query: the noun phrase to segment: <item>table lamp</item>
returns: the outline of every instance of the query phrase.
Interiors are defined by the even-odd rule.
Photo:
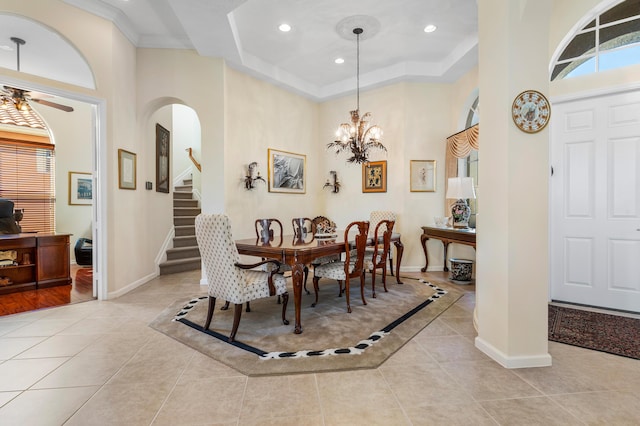
[[[466,200],[471,198],[475,199],[476,197],[473,182],[473,178],[469,177],[455,177],[448,179],[448,188],[446,194],[446,199],[455,199],[457,200],[452,206],[451,210],[454,228],[460,228],[465,229],[469,228],[468,223],[469,217],[470,219],[471,210]]]

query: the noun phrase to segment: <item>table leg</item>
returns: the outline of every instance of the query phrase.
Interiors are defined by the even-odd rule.
[[[403,253],[404,247],[401,241],[397,239],[394,243],[396,247],[396,257],[397,255],[396,264],[396,278],[397,284],[403,284],[400,280],[400,269]]]
[[[447,251],[449,243],[448,241],[443,241],[444,251],[444,269],[442,269],[446,272],[450,270],[449,269],[447,266]]]
[[[301,318],[301,309],[302,287],[304,279],[304,264],[295,263],[297,264],[292,265],[292,278],[294,294],[295,316],[295,324],[294,333],[298,334],[302,333]]]
[[[420,237],[423,250],[425,257],[425,265],[421,270],[422,272],[426,272],[428,267],[428,255],[427,253],[426,242],[429,238],[427,235],[423,234]]]

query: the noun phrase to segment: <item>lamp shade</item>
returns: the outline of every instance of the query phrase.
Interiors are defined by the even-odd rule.
[[[454,177],[448,179],[448,188],[446,194],[446,199],[474,199],[476,198],[473,181],[473,177]]]

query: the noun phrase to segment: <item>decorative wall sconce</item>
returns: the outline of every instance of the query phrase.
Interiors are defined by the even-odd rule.
[[[339,181],[337,179],[337,172],[335,171],[330,171],[331,179],[327,179],[326,183],[324,184],[323,189],[327,188],[331,188],[333,193],[338,193],[341,185]],[[330,181],[332,180],[333,182]]]
[[[245,178],[244,177],[245,189],[250,190],[256,188],[255,183],[260,180],[266,183],[266,181],[260,176],[260,172],[256,170],[258,165],[257,162],[252,162],[247,166],[247,170]]]

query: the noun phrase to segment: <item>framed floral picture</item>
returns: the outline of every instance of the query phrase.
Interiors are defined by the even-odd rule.
[[[136,154],[119,148],[118,153],[118,163],[119,185],[119,189],[125,189],[136,190]]]
[[[304,194],[306,189],[306,155],[299,154],[271,149],[268,149],[268,188],[269,192],[295,193]]]
[[[92,177],[91,173],[77,172],[69,172],[69,205],[92,205]]]
[[[169,193],[170,189],[170,133],[171,132],[156,122],[156,192]]]
[[[387,188],[387,160],[384,161],[379,161],[364,163],[362,165],[362,172],[363,176],[362,181],[362,193],[375,192],[386,192]]]
[[[410,160],[410,192],[435,192],[436,188],[436,160]]]

